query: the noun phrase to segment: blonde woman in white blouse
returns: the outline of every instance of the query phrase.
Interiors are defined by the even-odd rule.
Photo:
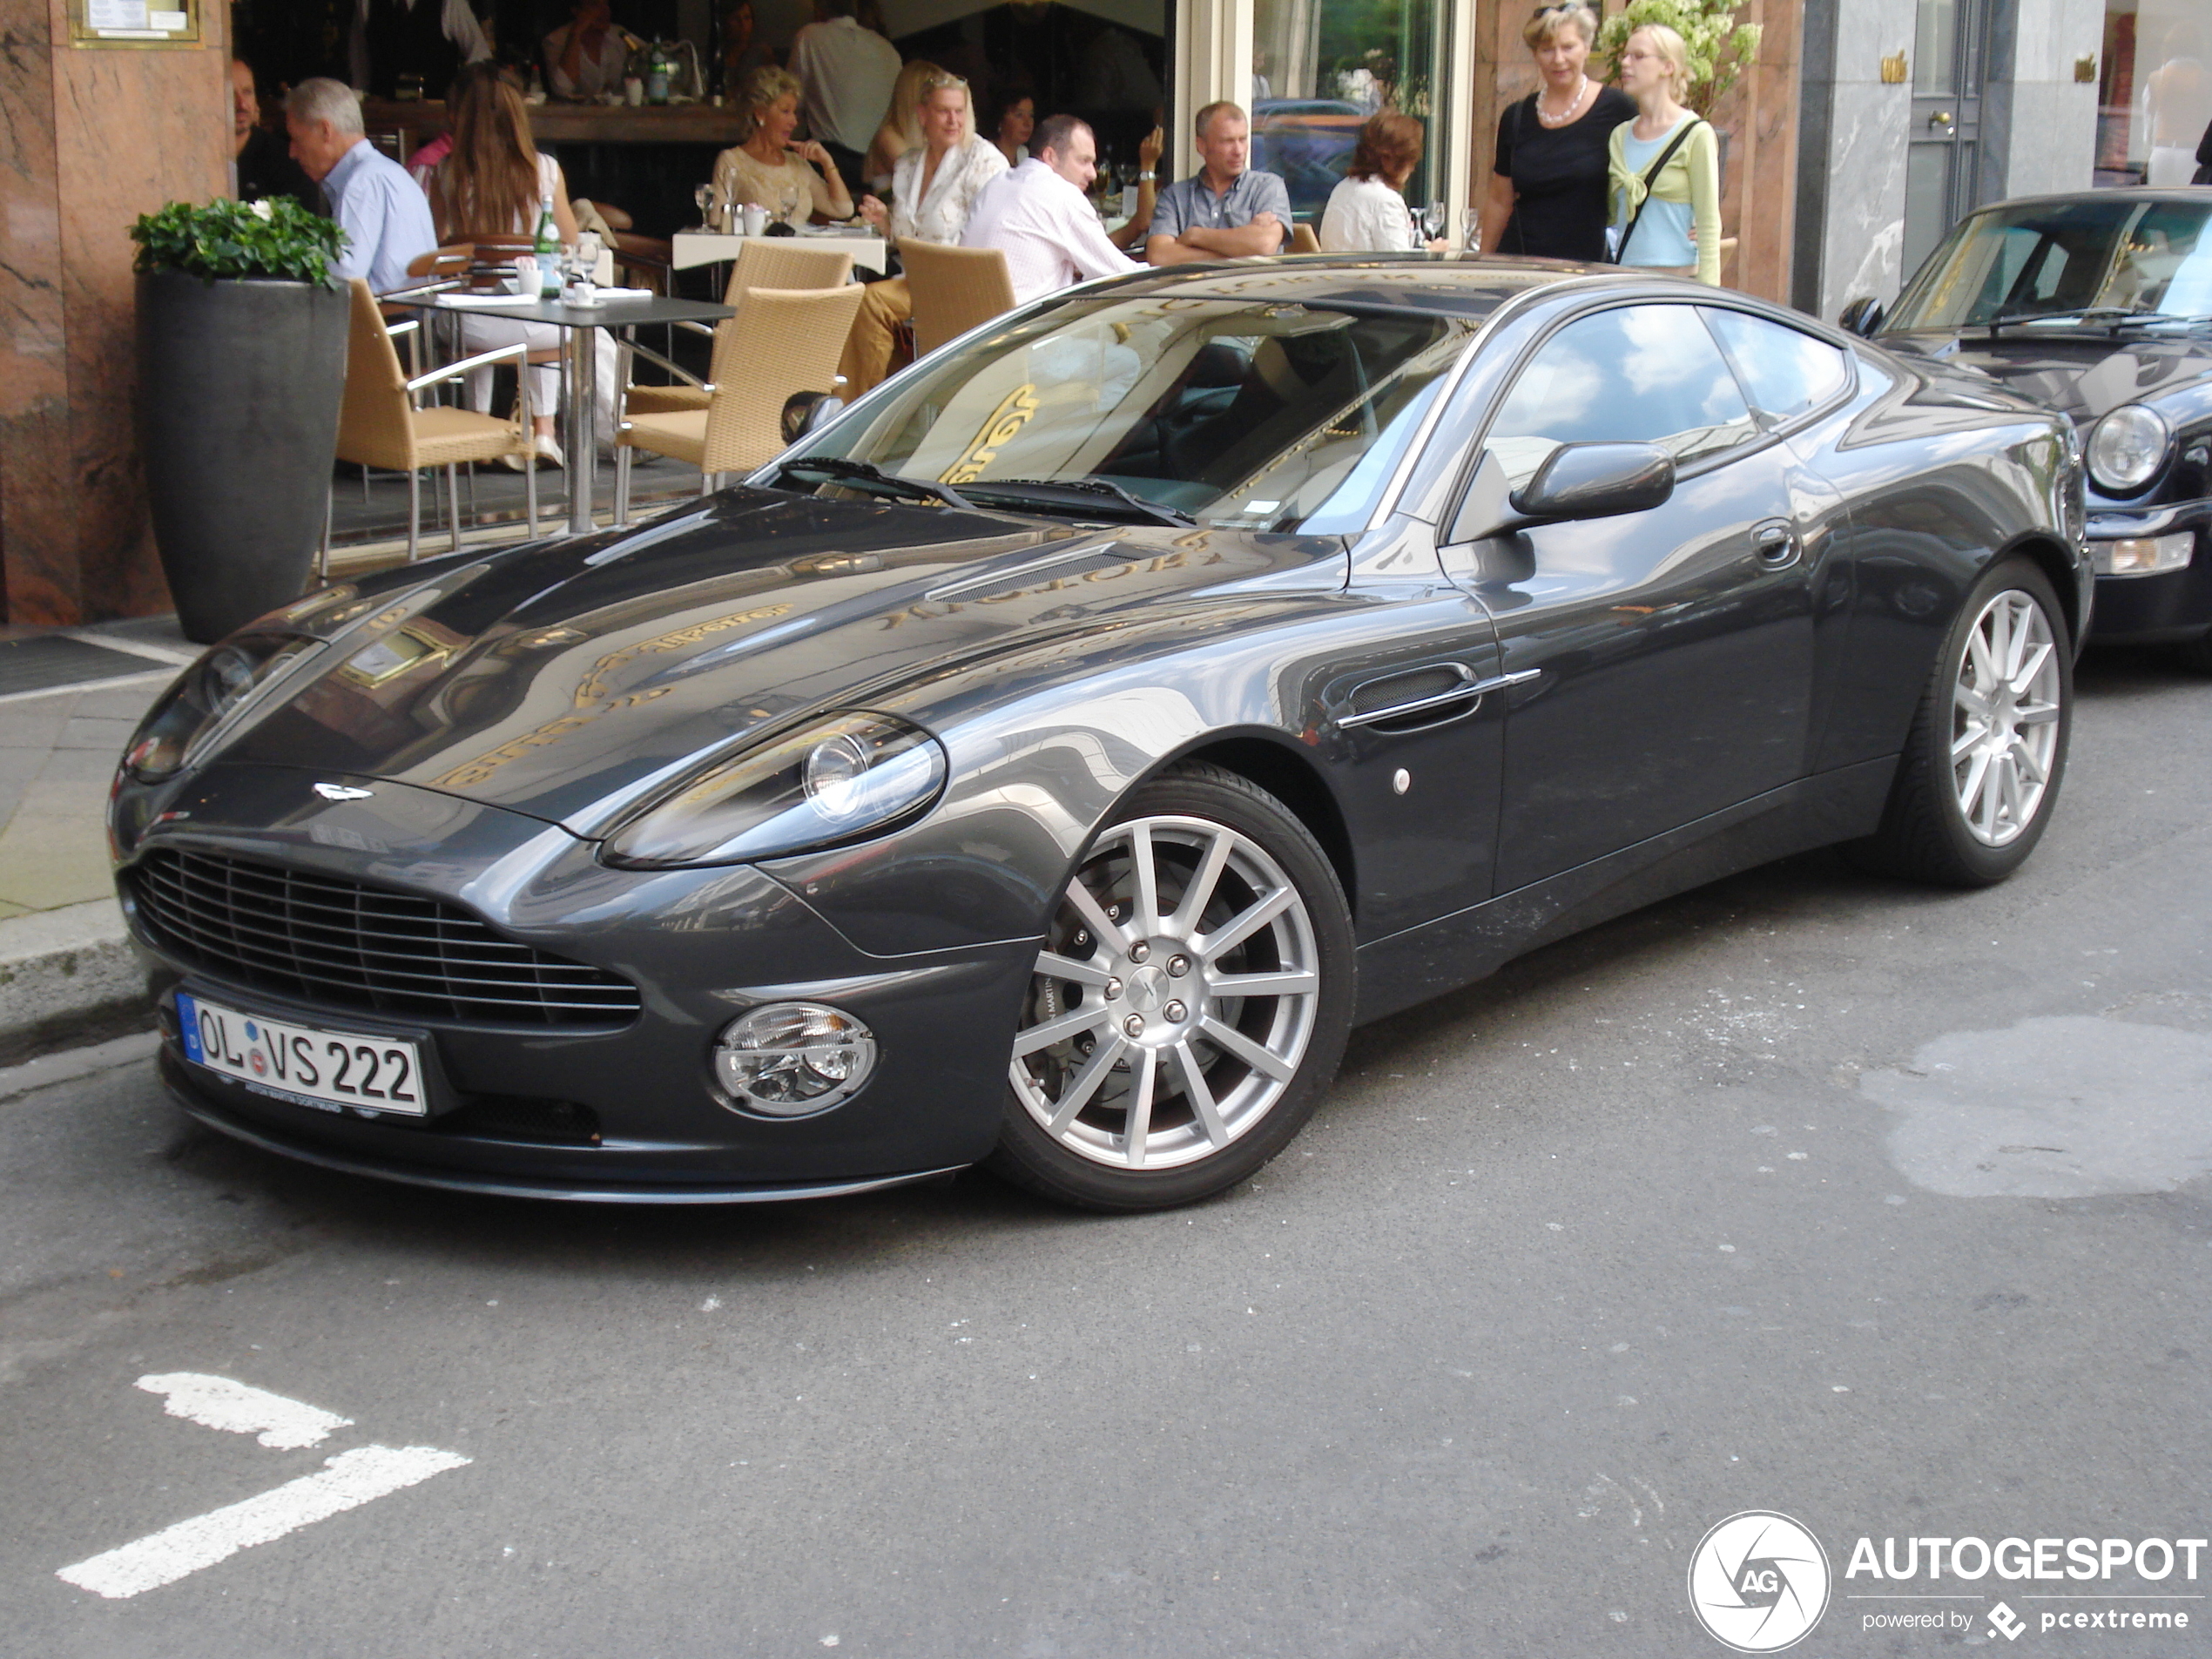
[[[958,244],[976,197],[986,184],[1007,171],[1007,161],[995,145],[975,133],[970,91],[964,78],[941,72],[925,82],[921,108],[923,144],[903,155],[894,166],[893,199],[889,206],[873,194],[863,198],[860,213],[869,224],[895,240],[909,239],[947,245]],[[887,377],[898,325],[912,316],[912,303],[906,280],[898,277],[869,284],[840,365],[847,400],[858,396]]]
[[[718,156],[713,179],[715,208],[725,226],[735,220],[734,208],[748,203],[758,204],[796,230],[818,214],[827,219],[849,219],[854,210],[848,192],[826,149],[818,141],[793,142],[801,85],[789,72],[772,65],[756,70],[747,79],[739,97],[751,121],[750,137]]]
[[[1325,209],[1318,237],[1324,253],[1394,252],[1425,248],[1433,252],[1445,251],[1446,242],[1421,239],[1402,192],[1420,161],[1426,136],[1418,118],[1395,112],[1384,112],[1364,123],[1347,176],[1335,187]]]

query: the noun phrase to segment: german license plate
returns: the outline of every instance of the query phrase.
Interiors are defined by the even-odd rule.
[[[326,1110],[352,1109],[426,1116],[428,1109],[418,1043],[408,1040],[326,1029],[244,1013],[179,990],[176,998],[184,1053],[192,1062],[235,1080],[254,1093]]]

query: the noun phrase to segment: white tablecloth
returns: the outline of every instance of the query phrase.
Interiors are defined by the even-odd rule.
[[[678,233],[672,239],[672,264],[678,270],[734,260],[745,238],[738,235],[706,233]],[[801,233],[799,239],[804,246],[833,249],[851,253],[856,268],[880,276],[887,267],[888,244],[884,239],[870,234],[847,233],[821,235]]]

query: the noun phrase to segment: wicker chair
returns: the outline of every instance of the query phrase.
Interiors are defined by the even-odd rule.
[[[912,298],[915,354],[917,358],[1015,307],[1015,301],[1003,253],[999,249],[950,246],[907,239],[898,245]]]
[[[642,448],[701,468],[703,496],[721,474],[758,467],[785,450],[782,418],[786,402],[796,394],[828,388],[863,295],[859,285],[802,291],[750,290],[738,314],[718,327],[710,400],[706,408],[635,415],[624,422],[617,437],[615,523],[628,523],[632,451]]]
[[[742,314],[745,294],[758,288],[786,291],[833,289],[848,283],[853,262],[849,253],[802,245],[794,239],[746,239],[739,251],[724,300]],[[624,414],[660,414],[706,408],[712,388],[664,356],[640,346],[635,353],[678,377],[676,383],[664,386],[632,386],[625,388]],[[696,323],[677,325],[712,337],[715,330]]]
[[[347,368],[336,447],[336,460],[407,472],[409,487],[408,561],[417,556],[421,517],[420,469],[445,468],[453,547],[460,546],[457,466],[514,455],[529,462],[534,455],[528,375],[523,375],[520,421],[516,423],[455,408],[418,406],[422,390],[494,361],[523,359],[526,349],[520,345],[494,350],[408,378],[402,369],[381,307],[364,280],[353,280]],[[535,468],[525,470],[529,529],[536,535],[538,512]],[[328,511],[319,570],[327,568],[329,543]]]
[[[1299,222],[1292,225],[1291,253],[1302,254],[1319,253],[1321,249],[1317,233],[1310,224]]]

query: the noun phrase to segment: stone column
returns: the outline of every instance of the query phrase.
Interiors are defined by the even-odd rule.
[[[154,555],[134,431],[132,220],[172,199],[207,200],[227,190],[231,123],[224,44],[227,8],[222,0],[202,0],[206,43],[196,49],[83,49],[70,45],[65,0],[0,0],[0,618],[15,624],[66,624],[165,610],[169,603]]]
[[[1912,89],[1908,79],[1884,82],[1881,65],[1885,57],[1909,59],[1914,41],[1915,0],[1807,0],[1804,12],[1792,303],[1831,322],[1849,300],[1865,294],[1892,300],[1900,283]]]
[[[1990,83],[1984,96],[1982,119],[1983,199],[2087,189],[2093,183],[2098,96],[2096,70],[2104,27],[2104,0],[2014,0],[1995,8],[1990,58]],[[2077,64],[2087,59],[2087,80],[2076,79]]]
[[[1186,0],[1177,10],[1177,37],[1170,42],[1172,118],[1177,128],[1165,135],[1176,158],[1176,179],[1194,177],[1201,165],[1195,149],[1192,121],[1197,111],[1216,101],[1228,100],[1251,111],[1254,0]]]

